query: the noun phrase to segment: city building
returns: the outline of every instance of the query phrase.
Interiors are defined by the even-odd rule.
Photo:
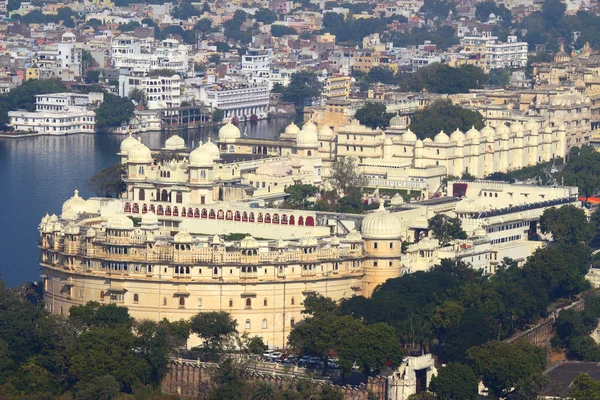
[[[350,87],[351,77],[341,74],[335,74],[327,77],[324,82],[323,91],[323,97],[327,100],[348,100],[350,93]]]
[[[474,65],[483,69],[486,73],[493,69],[506,68],[524,68],[527,66],[528,48],[528,42],[518,42],[516,36],[508,36],[507,42],[498,41],[497,37],[490,34],[484,34],[480,36],[467,36],[461,39],[461,43],[462,49],[460,53],[463,57],[454,60],[457,65],[464,64]]]
[[[259,119],[266,118],[268,112],[270,91],[268,83],[262,84],[222,84],[199,88],[198,93],[198,99],[210,107],[224,111],[224,119],[228,120],[232,118],[243,119],[250,119],[254,118]]]
[[[119,77],[119,95],[126,98],[133,89],[139,89],[146,95],[147,106],[149,110],[179,107],[182,101],[181,96],[182,79],[180,75],[164,76],[165,71],[161,71],[145,73],[126,73],[123,69]],[[167,75],[170,72],[166,71]]]
[[[188,47],[177,40],[169,38],[161,41],[156,44],[153,38],[141,39],[132,36],[120,35],[113,38],[110,50],[112,67],[123,71],[128,74],[133,74],[148,73],[154,70],[171,70],[177,73],[184,73],[188,71]]]

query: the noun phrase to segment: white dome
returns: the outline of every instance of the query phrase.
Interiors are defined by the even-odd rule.
[[[165,143],[165,149],[170,150],[180,150],[185,149],[185,143],[184,139],[177,135],[173,135],[167,139]]]
[[[58,220],[58,216],[55,214],[53,214],[49,217],[48,222],[57,222]]]
[[[149,148],[139,141],[138,144],[132,147],[128,151],[128,161],[135,163],[152,163],[152,157],[151,152]]]
[[[419,139],[419,140],[416,141],[415,146],[417,148],[423,148],[424,146],[424,145],[423,141]]]
[[[107,222],[107,227],[111,229],[134,229],[134,225],[133,220],[122,214],[119,214],[109,218]]]
[[[362,220],[361,230],[363,238],[368,239],[401,239],[402,227],[397,218],[393,217],[389,211],[385,210],[383,203],[383,200],[380,200],[380,206],[378,210],[370,214]]]
[[[285,129],[285,133],[287,134],[296,135],[300,132],[300,128],[293,122],[292,123],[288,125]]]
[[[313,236],[309,234],[307,234],[307,235],[301,238],[299,242],[299,245],[305,247],[315,247],[319,244],[318,243],[317,239]]]
[[[80,231],[80,228],[72,222],[70,222],[66,225],[65,229],[65,233],[71,235],[78,235]]]
[[[209,137],[207,142],[205,143],[201,146],[200,147],[208,152],[213,158],[213,160],[217,160],[220,159],[220,151],[217,145],[215,145],[212,141],[210,137]]]
[[[404,119],[398,115],[396,115],[390,119],[390,127],[399,127],[403,125]]]
[[[437,143],[445,143],[449,141],[449,137],[443,130],[434,137],[434,142]]]
[[[518,122],[516,121],[512,123],[510,127],[510,132],[512,133],[516,133],[524,131],[523,130],[523,126]]]
[[[141,221],[141,226],[144,228],[148,229],[153,228],[158,226],[158,218],[154,212],[150,211],[148,212],[142,216]]]
[[[75,219],[79,213],[84,213],[86,210],[86,200],[79,196],[79,191],[75,188],[74,194],[71,198],[64,202],[62,208],[62,219]]]
[[[510,129],[503,123],[501,123],[496,129],[495,131],[496,135],[503,135],[505,136],[509,134],[510,133]]]
[[[318,136],[316,128],[312,129],[313,128],[305,129],[303,128],[296,137],[296,143],[298,147],[304,147],[313,148],[318,147]],[[315,125],[311,123],[312,127]],[[305,126],[309,124],[307,123]]]
[[[468,130],[465,136],[466,139],[472,139],[476,137],[479,137],[480,133],[479,131],[472,126],[472,128]]]
[[[95,237],[96,235],[96,230],[92,228],[91,228],[87,230],[86,235],[88,237]]]
[[[318,135],[320,136],[329,137],[334,136],[334,131],[327,125],[325,125],[319,130]]]
[[[233,125],[230,120],[228,123],[223,126],[219,129],[219,140],[222,141],[229,141],[237,139],[241,137],[241,134],[239,128],[234,125]]]
[[[197,167],[205,167],[213,165],[213,156],[210,152],[201,146],[190,153],[189,158],[190,166]]]
[[[487,232],[486,231],[483,227],[480,226],[474,230],[473,235],[474,237],[478,237],[482,238],[487,236]]]
[[[535,129],[537,130],[537,125],[534,120],[529,119],[524,125],[524,130],[529,131],[531,131]]]
[[[401,140],[405,142],[414,142],[418,139],[417,138],[416,134],[409,129],[401,135]]]
[[[131,134],[121,142],[120,147],[120,153],[127,155],[129,149],[130,149],[138,144],[139,143]]]
[[[461,141],[465,139],[465,134],[464,134],[457,128],[450,136],[450,140],[453,141],[457,141],[461,140]]]
[[[174,237],[174,242],[177,243],[191,243],[193,240],[191,234],[185,231],[179,231]]]
[[[319,133],[318,132],[317,126],[311,121],[309,121],[302,126],[302,130],[307,131],[311,131],[315,133]]]
[[[488,125],[486,125],[480,132],[480,136],[483,138],[487,137],[491,135],[493,136],[495,134],[495,130],[491,127]]]
[[[242,239],[240,243],[240,247],[244,249],[255,249],[259,247],[259,244],[257,240],[251,236],[246,236],[246,237]]]
[[[354,229],[344,238],[345,241],[350,242],[362,242],[362,236],[359,232]]]
[[[391,205],[396,206],[404,204],[404,198],[398,193],[396,193],[392,198],[390,202]]]

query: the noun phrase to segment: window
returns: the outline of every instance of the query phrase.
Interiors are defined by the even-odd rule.
[[[133,301],[133,302],[137,304],[139,301],[139,296],[138,294],[134,294]]]
[[[262,329],[267,329],[267,320],[265,319],[263,319],[262,324]]]
[[[266,307],[268,303],[267,298],[264,298],[263,305]]]
[[[199,298],[197,303],[197,307],[200,308],[202,308],[202,300],[203,299]]]
[[[167,304],[167,298],[165,297],[163,297],[163,306],[166,306]]]
[[[378,262],[377,261],[373,261],[373,266],[376,267],[378,266]]]
[[[291,305],[295,305],[295,300],[293,296],[291,299]]]
[[[248,298],[246,300],[246,306],[247,308],[251,308],[251,300],[252,299]]]
[[[231,299],[229,299],[229,307],[233,307],[233,300]]]
[[[393,249],[393,242],[390,242],[389,244],[389,248],[392,249]]]
[[[378,248],[378,244],[376,241],[374,244],[374,249],[377,249]]]
[[[251,322],[248,318],[245,322],[245,329],[248,330],[251,328]]]
[[[292,317],[290,321],[290,325],[293,329],[295,326],[295,319],[293,318]]]
[[[185,299],[184,297],[180,297],[179,300],[179,306],[180,308],[184,308],[185,306]]]

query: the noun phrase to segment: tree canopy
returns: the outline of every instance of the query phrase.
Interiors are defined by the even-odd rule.
[[[128,123],[133,116],[134,110],[134,105],[130,99],[121,97],[110,93],[104,93],[104,100],[96,110],[96,130],[102,132],[108,129],[118,127],[123,124]]]
[[[465,132],[472,128],[479,129],[484,128],[483,117],[479,112],[465,109],[457,105],[453,105],[450,100],[438,100],[428,106],[415,112],[409,128],[416,134],[419,139],[432,138],[441,131],[445,132],[449,135],[457,129]]]
[[[460,399],[469,400],[473,400],[477,399],[478,393],[478,385],[479,383],[475,374],[470,366],[459,363],[451,363],[439,369],[437,376],[432,377],[429,389],[435,394],[437,399],[444,400],[456,400]]]
[[[307,71],[299,71],[292,74],[290,78],[290,83],[286,86],[282,96],[283,100],[294,103],[297,110],[301,110],[304,106],[309,104],[321,95],[322,88],[322,84],[319,82],[315,73]]]
[[[562,243],[573,244],[587,244],[594,236],[594,229],[592,225],[588,223],[586,214],[583,209],[569,204],[558,208],[554,207],[546,209],[540,218],[540,228],[543,233],[551,233],[554,241]]]
[[[440,63],[433,63],[419,69],[408,79],[402,82],[403,89],[407,91],[421,91],[425,89],[430,92],[446,94],[467,93],[471,89],[481,88],[488,83],[489,78],[480,67],[469,65],[462,65],[456,68]]]
[[[373,129],[380,128],[385,128],[390,125],[390,120],[394,115],[386,112],[386,105],[382,103],[377,103],[367,102],[364,106],[356,110],[355,117],[360,123]]]
[[[329,175],[329,182],[333,188],[339,192],[348,193],[351,188],[361,188],[367,185],[367,178],[359,172],[357,161],[352,157],[340,157],[332,163]]]
[[[438,239],[442,246],[446,245],[451,241],[457,239],[467,239],[467,235],[462,228],[462,224],[460,218],[456,217],[453,218],[441,213],[436,215],[428,220],[428,228],[436,239]]]

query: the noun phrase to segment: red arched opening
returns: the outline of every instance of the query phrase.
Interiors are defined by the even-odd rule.
[[[170,216],[172,213],[170,205],[169,207],[168,205],[165,209],[165,215]]]
[[[280,220],[279,221],[279,216],[278,214],[274,214],[273,217],[272,222],[275,224],[279,224]]]
[[[267,223],[271,223],[271,217],[269,213],[266,213],[265,216],[264,220],[266,224]]]
[[[162,206],[163,205],[159,205],[157,208],[157,215],[162,215],[164,214],[164,210]]]
[[[308,226],[314,226],[314,218],[311,216],[307,217],[306,220],[305,225]]]
[[[150,209],[151,212],[155,212],[155,206],[151,204],[149,209]]]
[[[259,213],[257,217],[257,222],[262,223],[263,221],[263,217],[262,213]]]
[[[247,212],[243,212],[241,218],[241,219],[243,222],[247,222],[248,220],[248,216]]]
[[[161,201],[169,201],[169,195],[167,191],[168,190],[162,190],[161,195]]]
[[[298,225],[302,226],[303,224],[304,226],[304,219],[301,215],[298,219]]]
[[[288,224],[288,218],[286,214],[283,214],[281,217],[281,224]]]
[[[234,214],[234,220],[236,221],[240,221],[241,219],[241,215],[239,211],[236,211]]]
[[[289,224],[291,225],[295,225],[295,218],[293,215],[289,217]]]
[[[138,203],[134,203],[132,208],[132,212],[135,213],[139,213],[140,211],[139,205]]]
[[[200,216],[200,211],[197,207],[194,211],[194,218],[199,218]]]
[[[183,209],[182,207],[182,214],[181,212],[182,217],[186,217],[187,215],[185,206]]]
[[[225,219],[228,220],[232,220],[233,218],[233,212],[230,210],[229,209],[226,213]]]
[[[214,210],[215,209],[212,209],[210,210],[208,215],[209,219],[214,219],[216,218],[216,214]]]
[[[223,210],[218,210],[217,213],[217,219],[224,219],[224,214]]]
[[[129,213],[131,212],[131,204],[128,202],[126,202],[124,208],[124,212]]]
[[[208,217],[208,213],[207,209],[202,209],[201,214],[201,218],[206,218]]]
[[[187,213],[189,218],[193,218],[194,215],[193,210],[192,208],[188,208],[188,213]]]
[[[255,216],[253,212],[252,211],[249,215],[248,220],[250,222],[254,222],[255,220]]]
[[[173,210],[173,216],[179,216],[179,212],[178,207],[174,207]]]
[[[148,209],[146,204],[145,203],[142,207],[142,213],[144,214],[148,212]]]

